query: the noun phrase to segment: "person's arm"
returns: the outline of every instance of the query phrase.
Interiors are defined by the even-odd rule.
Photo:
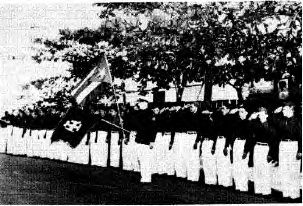
[[[243,155],[242,158],[245,159],[248,153],[252,154],[253,148],[256,142],[255,130],[254,132],[255,128],[256,130],[255,124],[254,124],[251,122],[249,122],[247,126],[250,128],[247,135],[246,141],[244,147]]]
[[[268,163],[269,162],[276,162],[278,161],[279,149],[279,144],[281,140],[278,136],[277,134],[277,130],[276,129],[271,122],[268,123],[268,127],[269,145],[269,150],[267,158]]]
[[[169,145],[169,149],[170,151],[174,143],[175,135],[175,131],[171,131],[171,139]]]

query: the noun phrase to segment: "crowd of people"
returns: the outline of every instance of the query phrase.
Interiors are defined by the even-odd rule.
[[[283,197],[300,198],[302,144],[301,125],[301,107],[289,101],[272,110],[260,104],[256,109],[247,111],[243,106],[223,106],[215,110],[196,103],[186,104],[182,106],[160,107],[154,106],[150,109],[146,101],[141,100],[135,106],[118,108],[114,105],[109,107],[104,106],[93,110],[94,119],[100,120],[87,134],[76,148],[72,149],[63,142],[51,143],[50,137],[63,114],[50,110],[32,113],[21,111],[14,114],[6,114],[3,119],[10,124],[2,131],[1,152],[22,155],[44,157],[77,163],[101,166],[121,167],[125,170],[141,172],[141,182],[152,182],[152,174],[175,175],[180,178],[185,178],[190,181],[198,182],[202,171],[204,178],[205,184],[220,185],[227,187],[233,186],[233,181],[236,190],[248,191],[248,181],[254,181],[254,190],[256,194],[270,195],[272,189],[283,191]]]

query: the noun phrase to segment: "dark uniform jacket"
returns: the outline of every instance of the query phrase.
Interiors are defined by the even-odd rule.
[[[271,123],[271,120],[269,116],[267,120],[265,123],[261,123],[259,119],[259,118],[254,119],[250,121],[249,126],[251,129],[251,134],[247,139],[244,148],[244,153],[248,153],[249,152],[252,159],[254,147],[257,142],[263,143],[267,143],[269,147],[269,151],[268,156],[274,156],[274,154],[278,152],[277,148],[273,147],[273,140],[275,136],[275,131]],[[249,165],[252,166],[252,162],[250,159]]]
[[[135,119],[133,121],[135,127],[135,131],[137,131],[135,142],[141,144],[145,144],[147,145],[155,141],[156,135],[155,123],[155,119],[153,119],[153,116],[152,111],[148,110],[141,110],[136,112],[134,116],[131,118]]]
[[[302,130],[301,121],[297,118],[294,116],[290,118],[285,117],[282,113],[278,113],[273,115],[273,124],[277,132],[276,131],[276,136],[274,140],[275,145],[279,147],[279,142],[282,140],[287,140],[298,141],[298,152],[302,152]]]

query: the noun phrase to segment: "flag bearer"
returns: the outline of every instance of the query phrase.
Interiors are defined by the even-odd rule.
[[[123,168],[126,168],[126,170],[135,170],[133,171],[138,172],[140,171],[136,145],[135,141],[136,135],[136,122],[138,121],[135,117],[137,116],[139,109],[139,108],[136,104],[133,108],[129,108],[125,115],[125,128],[130,131],[130,133],[126,133],[126,137],[124,141],[123,146],[128,146],[126,154],[125,152],[123,158]],[[129,156],[125,158],[124,157],[124,156]],[[129,161],[128,163],[127,161],[128,159]]]
[[[136,129],[137,133],[135,141],[136,141],[136,146],[138,154],[139,164],[140,162],[141,182],[147,183],[151,182],[152,168],[151,170],[152,162],[152,151],[155,139],[156,132],[155,131],[155,123],[152,117],[152,113],[148,108],[148,102],[145,100],[141,100],[138,102],[138,106],[140,110],[138,112],[134,117],[136,119],[135,124]]]
[[[120,138],[122,138],[122,132],[117,129],[117,128],[113,126],[109,126],[108,131],[109,138],[110,142],[110,147],[109,151],[110,157],[110,166],[115,167],[119,167],[120,159],[120,148],[121,142]],[[114,105],[109,109],[108,119],[111,123],[116,125],[120,125],[120,121],[117,110]]]
[[[279,167],[278,171],[279,175],[278,177],[281,182],[281,190],[283,194],[283,197],[289,197],[295,199],[300,197],[300,185],[301,181],[300,176],[300,170],[302,146],[301,122],[300,120],[301,116],[297,115],[294,111],[295,106],[292,102],[288,102],[282,107],[275,109],[273,121],[276,128],[279,136]]]

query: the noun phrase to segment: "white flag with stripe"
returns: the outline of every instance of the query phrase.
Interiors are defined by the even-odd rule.
[[[112,79],[107,60],[105,56],[104,54],[99,64],[81,81],[71,93],[71,95],[75,98],[77,103],[79,104],[83,101],[85,97],[91,93],[95,88],[103,82],[108,82],[106,83],[112,84]]]

